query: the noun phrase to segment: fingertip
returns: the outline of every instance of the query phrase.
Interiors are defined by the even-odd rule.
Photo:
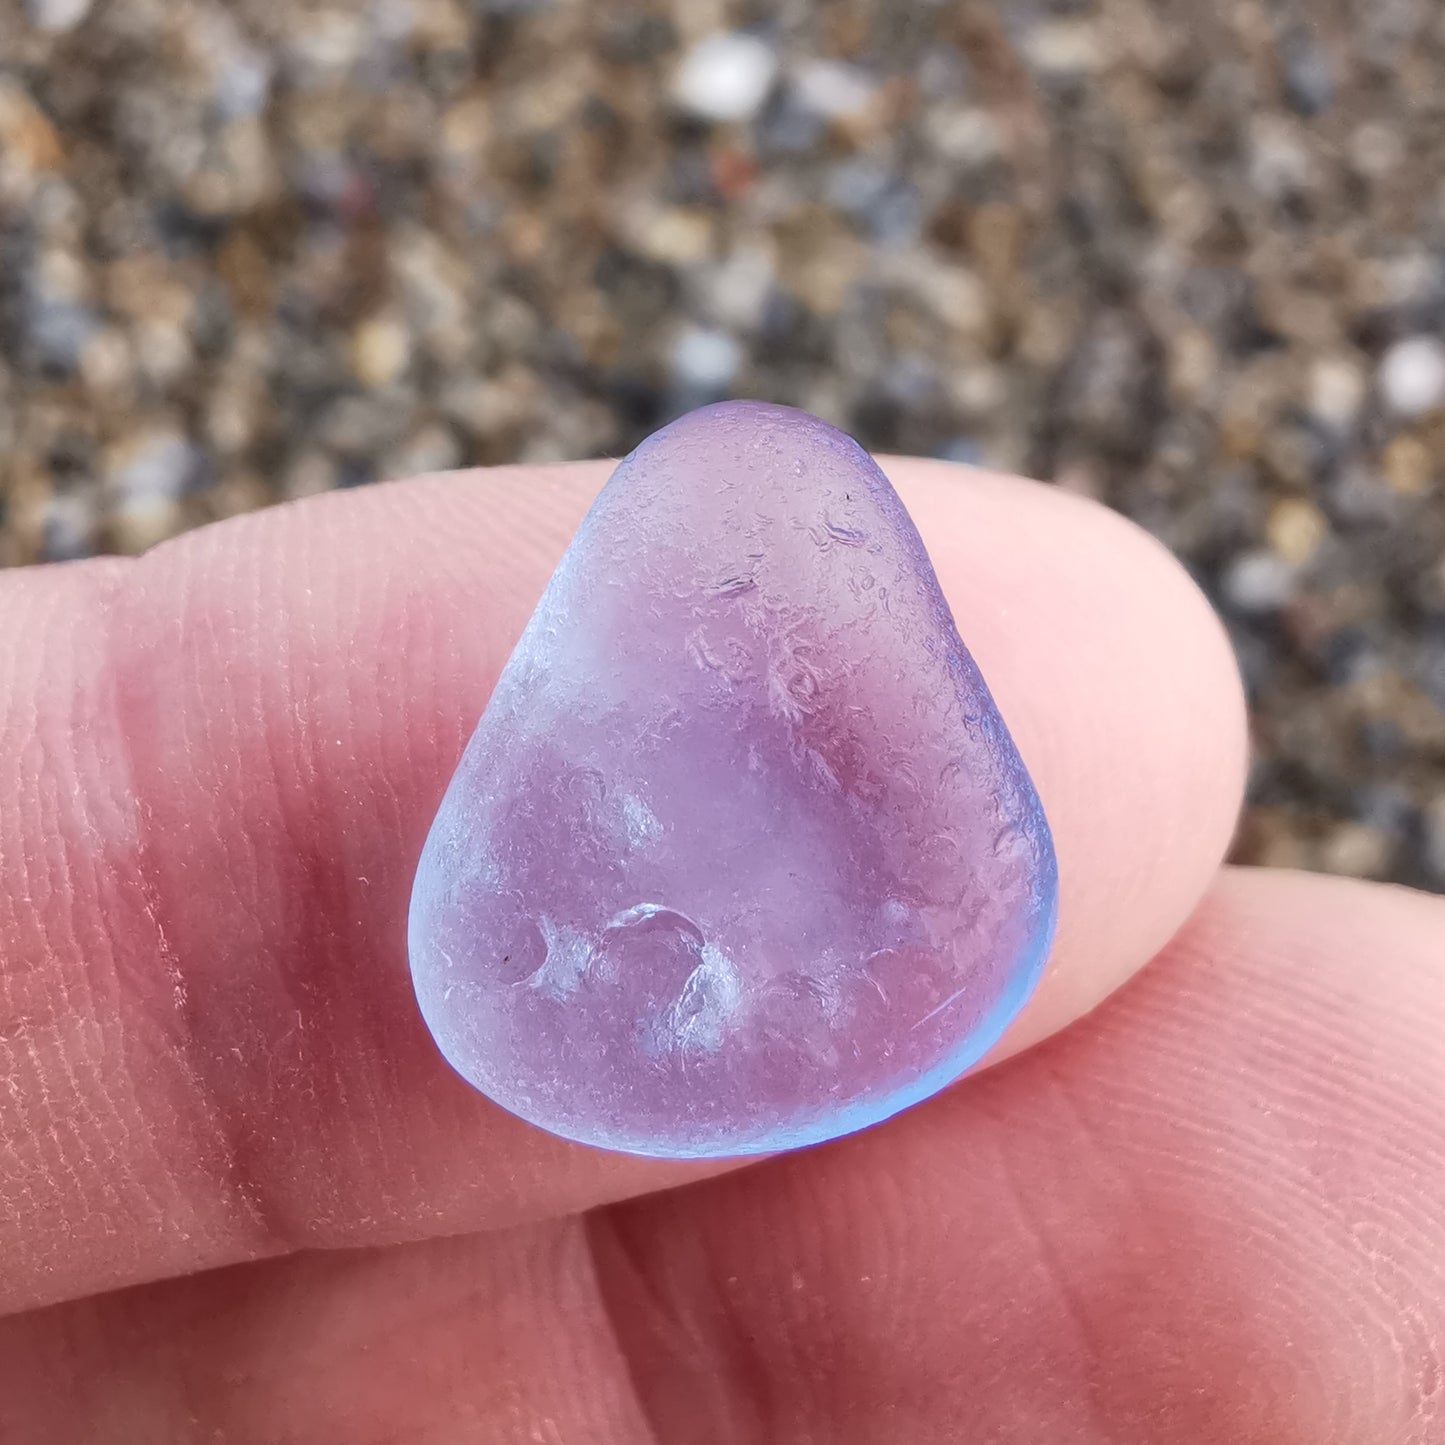
[[[1148,532],[1099,504],[1044,484],[932,462],[899,461],[890,468],[924,535],[962,635],[979,663],[1037,785],[1054,835],[1060,870],[1060,921],[1052,958],[1034,998],[995,1054],[1003,1058],[1090,1009],[1146,962],[1185,921],[1217,870],[1233,832],[1243,794],[1248,741],[1238,668],[1221,622],[1186,570]]]
[[[49,796],[76,800],[75,816],[25,810],[0,861],[54,858],[58,886],[19,925],[0,916],[0,946],[34,972],[49,1049],[11,1137],[60,1141],[43,1171],[53,1184],[96,1157],[114,1157],[119,1203],[94,1211],[57,1191],[12,1293],[28,1302],[307,1243],[360,1244],[505,1223],[658,1187],[659,1172],[633,1160],[576,1151],[503,1118],[446,1070],[415,1010],[406,973],[405,920],[413,870],[428,823],[505,659],[608,468],[595,464],[442,476],[324,497],[205,529],[115,568],[103,599],[88,594],[69,626],[86,641],[90,712],[36,630],[0,638],[0,679],[13,679],[13,738],[33,740],[35,694],[43,694],[55,745],[81,749],[73,778],[47,759]],[[1221,857],[1238,803],[1244,746],[1238,683],[1217,623],[1181,570],[1135,527],[1054,489],[934,463],[886,462],[929,548],[959,624],[1033,773],[1055,834],[1063,887],[1059,937],[1045,982],[1003,1048],[1011,1051],[1070,1021],[1135,970],[1183,922]],[[108,1219],[144,1219],[160,1189],[190,1223],[162,1238],[115,1243]],[[105,1059],[76,1075],[70,997],[96,998]],[[96,855],[95,779],[121,792],[129,831]],[[10,1198],[34,1195],[42,1167],[16,1175]],[[33,754],[8,749],[20,796]]]

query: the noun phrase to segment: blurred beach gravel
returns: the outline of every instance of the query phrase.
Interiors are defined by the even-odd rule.
[[[1435,0],[1098,0],[1094,3],[621,4],[579,0],[368,0],[327,6],[266,0],[0,0],[0,566],[141,549],[188,527],[292,496],[461,465],[619,455],[678,411],[726,395],[756,395],[806,407],[880,448],[1020,470],[1102,499],[1145,525],[1184,560],[1229,621],[1251,694],[1257,756],[1239,857],[1445,887],[1445,9]]]

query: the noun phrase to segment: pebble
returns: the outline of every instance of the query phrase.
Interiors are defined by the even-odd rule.
[[[169,390],[194,370],[195,354],[186,329],[172,320],[157,316],[135,323],[133,334],[133,350],[140,373],[157,389]]]
[[[1253,550],[1238,555],[1226,568],[1222,581],[1223,594],[1235,608],[1246,614],[1261,614],[1277,611],[1291,599],[1295,584],[1295,570],[1285,559],[1273,551]]]
[[[1253,189],[1262,196],[1277,204],[1308,194],[1315,187],[1318,173],[1315,157],[1304,136],[1281,117],[1258,116],[1250,127],[1250,150],[1248,176]]]
[[[1412,814],[1415,810],[1410,794],[1401,787],[1389,785],[1367,785],[1358,790],[1355,801],[1359,821],[1393,834],[1399,834],[1409,826]]]
[[[1348,153],[1350,161],[1357,173],[1375,181],[1380,181],[1395,172],[1406,156],[1399,133],[1388,125],[1373,121],[1365,121],[1355,128],[1348,141]]]
[[[46,369],[68,374],[76,368],[99,326],[97,315],[88,304],[70,299],[49,297],[42,294],[31,294],[26,309],[26,336],[41,366]]]
[[[939,459],[967,466],[980,467],[985,464],[984,454],[974,439],[964,436],[959,436],[950,439],[941,445],[936,454]]]
[[[258,407],[254,386],[248,386],[244,378],[226,378],[212,393],[204,418],[204,435],[213,453],[222,457],[231,457],[244,452],[255,439]]]
[[[441,422],[431,422],[425,424],[384,456],[379,469],[380,478],[402,479],[445,472],[460,466],[464,458],[455,433]]]
[[[1289,497],[1279,500],[1270,510],[1266,525],[1266,535],[1274,552],[1292,567],[1300,567],[1310,560],[1328,535],[1329,525],[1322,512],[1304,497]]]
[[[923,123],[932,144],[941,156],[966,170],[977,169],[996,159],[1004,149],[1004,133],[996,116],[981,106],[939,106],[923,118]]]
[[[332,452],[345,459],[363,463],[394,446],[404,433],[412,411],[405,399],[388,392],[340,396],[324,409],[317,419],[315,433]]]
[[[356,65],[364,51],[367,38],[362,16],[338,9],[301,11],[303,18],[290,37],[287,52],[291,80],[304,88],[315,88],[327,83],[334,83]]]
[[[215,103],[218,114],[229,121],[258,115],[263,111],[270,94],[274,71],[265,57],[247,47],[227,55],[225,63],[219,68],[214,89]]]
[[[54,493],[46,502],[41,523],[43,553],[46,561],[68,561],[90,556],[95,551],[95,507],[90,497],[76,492]]]
[[[339,470],[334,459],[323,452],[315,449],[308,449],[291,459],[284,469],[281,478],[281,494],[285,499],[293,500],[326,492],[338,486]]]
[[[1286,34],[1279,47],[1283,83],[1286,96],[1294,109],[1304,116],[1313,117],[1329,109],[1334,100],[1334,72],[1329,56],[1307,30],[1295,29]]]
[[[1394,844],[1391,835],[1383,829],[1366,823],[1351,821],[1336,825],[1323,840],[1317,865],[1325,872],[1355,877],[1378,878],[1387,875]]]
[[[952,100],[968,89],[971,79],[969,69],[953,45],[933,43],[929,46],[916,66],[916,81],[922,93],[929,101]]]
[[[351,341],[351,365],[357,379],[367,387],[383,387],[396,380],[405,370],[410,360],[411,348],[410,338],[406,328],[397,318],[390,316],[375,316],[361,323],[353,333]]]
[[[705,270],[695,278],[694,285],[702,304],[712,319],[725,328],[744,333],[755,331],[762,325],[768,302],[776,287],[776,267],[771,248],[756,244],[745,244],[736,247],[715,265]]]
[[[625,222],[641,253],[653,260],[676,266],[687,265],[705,259],[713,248],[713,220],[704,210],[690,207],[668,207],[646,210],[633,221]]]
[[[107,479],[108,487],[125,502],[160,498],[173,502],[206,471],[206,458],[184,434],[172,431],[157,431],[133,436],[111,456]]]
[[[1432,335],[1415,335],[1399,341],[1389,349],[1380,363],[1378,379],[1381,394],[1390,411],[1407,418],[1418,418],[1445,406],[1445,342]]]
[[[1441,792],[1427,805],[1423,812],[1424,838],[1424,861],[1432,880],[1437,886],[1445,887],[1445,792]]]
[[[779,60],[773,49],[760,36],[744,33],[714,34],[698,42],[685,56],[674,77],[672,94],[677,104],[688,113],[708,122],[743,122],[759,113],[773,86],[779,70]]]
[[[1391,490],[1402,496],[1417,496],[1429,489],[1434,477],[1434,463],[1428,446],[1418,437],[1405,433],[1390,440],[1382,453],[1382,471]]]
[[[805,107],[792,90],[784,94],[777,103],[769,105],[757,123],[757,145],[760,157],[771,159],[781,156],[801,155],[815,149],[825,137],[828,121],[816,111]]]
[[[1061,17],[1040,22],[1025,34],[1022,47],[1025,57],[1036,70],[1048,76],[1073,78],[1091,73],[1101,68],[1105,60],[1105,52],[1097,25],[1088,19]]]
[[[1339,355],[1327,355],[1316,358],[1311,366],[1309,378],[1308,407],[1311,415],[1322,424],[1340,432],[1348,431],[1357,421],[1368,391],[1368,379],[1363,366],[1351,357]]]
[[[892,243],[905,243],[916,238],[921,220],[921,210],[917,190],[893,169],[869,158],[856,157],[837,163],[828,177],[827,198],[832,207],[858,220],[876,240]]]
[[[992,299],[987,288],[975,273],[965,267],[934,259],[909,255],[899,259],[885,272],[895,284],[918,298],[931,314],[939,317],[958,335],[969,338],[983,338],[992,320]]]
[[[181,527],[182,511],[173,498],[157,494],[123,497],[115,504],[108,517],[109,528],[116,550],[126,554],[137,555],[174,535]]]
[[[836,164],[829,173],[826,196],[829,206],[852,216],[863,217],[879,203],[895,180],[892,170],[880,161],[865,157],[852,157]]]
[[[625,13],[609,24],[601,38],[601,45],[608,58],[619,63],[644,63],[659,59],[671,50],[675,42],[675,33],[672,25],[666,17],[636,13]]]
[[[49,33],[62,33],[73,29],[83,21],[91,10],[92,0],[26,0],[26,12],[31,24],[39,30]]]
[[[0,76],[0,162],[18,164],[28,176],[60,168],[64,161],[65,152],[55,127],[26,91],[10,80]]]
[[[832,121],[856,118],[871,107],[878,94],[877,84],[866,72],[854,66],[831,60],[811,58],[800,62],[793,70],[790,77],[793,93],[803,109]]]
[[[129,394],[135,369],[135,361],[129,338],[123,329],[113,326],[97,330],[90,336],[78,358],[80,375],[88,390],[96,397],[103,400],[123,401]]]
[[[209,72],[212,104],[218,119],[224,123],[261,114],[270,96],[277,64],[269,53],[248,40],[231,14],[221,9],[203,9],[195,15],[190,38],[197,62]]]
[[[726,394],[743,362],[742,346],[728,333],[721,330],[692,326],[683,330],[674,341],[671,361],[674,378],[685,390],[719,398]]]

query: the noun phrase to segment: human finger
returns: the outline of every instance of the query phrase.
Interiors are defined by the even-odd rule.
[[[0,1322],[0,1436],[40,1444],[119,1438],[446,1442],[465,1432],[490,1441],[638,1442],[987,1442],[991,1445],[1436,1445],[1445,1424],[1445,1048],[1444,903],[1384,888],[1286,875],[1234,874],[1220,882],[1189,926],[1135,984],[1055,1041],[874,1131],[740,1173],[562,1221],[389,1249],[302,1255],[80,1301]]]
[[[439,796],[511,646],[606,469],[593,465],[451,476],[321,498],[203,530],[138,559],[0,577],[0,772],[9,807],[0,824],[0,1294],[8,1309],[303,1246],[378,1244],[562,1213],[677,1180],[679,1170],[567,1146],[504,1115],[449,1074],[420,1023],[406,974],[405,921],[411,871]],[[1062,1026],[1138,966],[1186,916],[1221,855],[1238,802],[1244,752],[1238,683],[1219,627],[1184,574],[1149,538],[1105,510],[1047,488],[934,463],[889,464],[935,558],[945,591],[1031,767],[1055,831],[1062,878],[1061,927],[1047,979],[1008,1047]]]
[[[595,1266],[658,1437],[692,1442],[794,1439],[1020,1442],[1072,1445],[1434,1445],[1445,1436],[1445,901],[1381,887],[1300,875],[1226,874],[1181,936],[1136,980],[1091,1017],[1031,1053],[856,1140],[592,1216]]]

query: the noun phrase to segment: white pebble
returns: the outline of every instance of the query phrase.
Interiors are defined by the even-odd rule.
[[[1278,203],[1309,192],[1315,186],[1317,179],[1314,157],[1297,130],[1279,117],[1259,116],[1251,123],[1248,174],[1253,189],[1267,199]]]
[[[1035,70],[1057,77],[1071,77],[1095,72],[1103,66],[1105,55],[1098,29],[1090,20],[1082,19],[1060,18],[1042,21],[1028,31],[1023,40],[1023,53]]]
[[[1368,386],[1367,377],[1359,365],[1345,356],[1324,356],[1314,360],[1309,377],[1308,405],[1311,415],[1322,423],[1339,431],[1347,430],[1358,417]]]
[[[696,286],[702,302],[711,317],[733,330],[751,331],[761,325],[769,298],[774,288],[776,276],[774,261],[769,251],[761,245],[741,245],[713,267],[707,269],[698,276]]]
[[[288,46],[295,79],[304,87],[314,87],[325,81],[342,77],[358,62],[364,51],[367,38],[361,17],[339,10],[305,12]]]
[[[91,8],[92,0],[27,0],[27,12],[31,22],[36,28],[49,33],[61,33],[73,28],[83,20]]]
[[[759,112],[771,89],[778,71],[778,60],[772,49],[761,38],[741,32],[711,35],[694,46],[681,63],[674,80],[673,95],[679,106],[702,119],[716,122],[745,121]]]
[[[144,501],[148,499],[174,500],[181,495],[198,472],[201,460],[197,449],[184,437],[176,433],[160,432],[138,440],[111,471],[108,480],[123,501]]]
[[[66,560],[90,555],[94,548],[94,503],[82,493],[54,493],[45,503],[42,518],[42,530],[46,557],[50,560]]]
[[[871,105],[877,92],[874,82],[866,73],[856,67],[841,62],[821,59],[810,59],[799,64],[792,78],[793,91],[804,109],[830,120],[842,120],[862,113]]]
[[[1276,611],[1289,601],[1294,589],[1294,571],[1284,559],[1269,551],[1260,550],[1244,553],[1231,563],[1222,579],[1225,596],[1241,611],[1255,614]]]
[[[946,159],[967,167],[979,167],[994,159],[1003,148],[1004,138],[997,120],[982,107],[931,106],[924,112],[922,124],[932,144]]]
[[[679,383],[686,387],[708,393],[725,391],[735,376],[742,362],[742,350],[736,339],[722,331],[690,326],[677,337],[672,352],[673,373]]]
[[[268,59],[256,51],[235,54],[220,70],[215,83],[215,102],[218,112],[228,120],[257,115],[265,108],[272,84],[271,64]]]
[[[1392,411],[1403,417],[1420,417],[1445,405],[1445,344],[1435,337],[1420,335],[1399,341],[1386,354],[1380,366],[1378,377],[1382,397]]]

